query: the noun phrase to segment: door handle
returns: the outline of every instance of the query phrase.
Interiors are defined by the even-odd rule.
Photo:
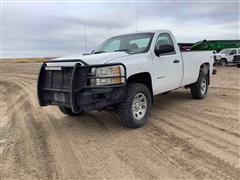
[[[179,63],[181,61],[177,60],[174,60],[173,63]]]

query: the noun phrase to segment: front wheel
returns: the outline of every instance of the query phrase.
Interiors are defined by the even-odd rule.
[[[191,94],[194,99],[202,99],[206,97],[208,89],[208,77],[206,73],[202,72],[200,72],[197,82],[192,85],[191,88]]]
[[[60,111],[65,114],[69,116],[79,116],[83,114],[84,112],[83,111],[76,113],[73,112],[71,108],[66,107],[62,106],[59,106]]]
[[[227,64],[227,60],[225,59],[221,59],[220,64],[222,67],[226,66]]]
[[[128,85],[127,92],[125,100],[121,103],[118,104],[115,110],[115,114],[119,117],[123,125],[130,128],[138,128],[142,126],[146,123],[151,107],[151,94],[149,90],[145,85],[138,83],[132,83]]]

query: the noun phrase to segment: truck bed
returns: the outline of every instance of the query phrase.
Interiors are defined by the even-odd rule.
[[[201,65],[202,64],[207,61],[208,62],[210,62],[210,75],[212,74],[213,68],[213,52],[211,51],[182,51],[182,57],[184,61],[183,62],[183,66],[184,72],[182,81],[181,86],[184,86],[192,83],[197,81],[198,75],[199,69]]]

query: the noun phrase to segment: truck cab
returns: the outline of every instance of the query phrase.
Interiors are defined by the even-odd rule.
[[[172,33],[166,30],[159,30],[157,31],[148,31],[116,36],[108,39],[104,42],[90,54],[72,56],[57,58],[43,63],[39,74],[38,85],[38,97],[40,106],[57,105],[62,112],[68,115],[81,115],[83,112],[95,110],[110,110],[118,116],[123,125],[132,128],[137,128],[142,126],[146,123],[155,95],[165,93],[175,89],[183,87],[191,89],[191,94],[194,99],[203,99],[206,97],[211,76],[213,72],[213,51],[180,51],[179,47]]]

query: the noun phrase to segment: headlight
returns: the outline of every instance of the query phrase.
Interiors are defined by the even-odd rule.
[[[91,72],[92,78],[90,84],[91,82],[91,86],[97,86],[106,85],[119,84],[124,83],[125,79],[122,76],[123,72],[124,74],[123,68],[119,65],[115,65],[117,66],[108,66],[104,67],[92,68]]]

